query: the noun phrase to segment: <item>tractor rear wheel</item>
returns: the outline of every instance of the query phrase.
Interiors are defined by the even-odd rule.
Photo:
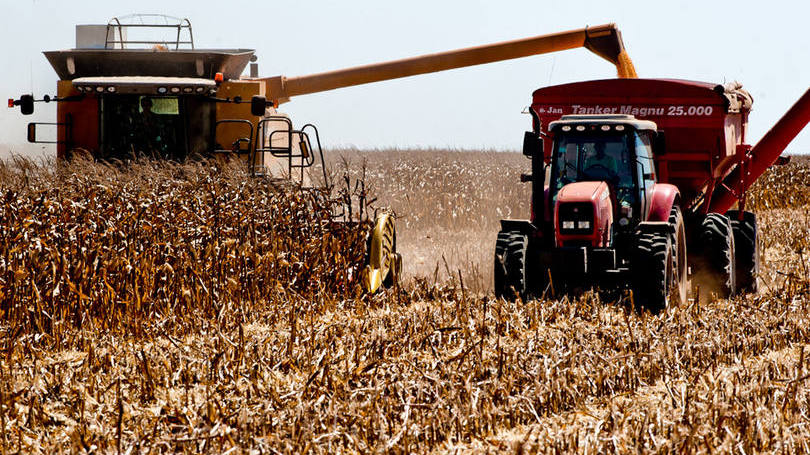
[[[671,242],[671,236],[664,233],[643,233],[638,235],[632,261],[633,269],[633,279],[632,286],[634,305],[639,309],[646,309],[653,313],[658,313],[666,308],[673,292],[673,284],[674,267]]]
[[[528,237],[518,232],[500,232],[497,239],[494,266],[495,289],[496,297],[502,297],[508,300],[515,300],[519,297],[526,298],[527,294],[527,263]]]
[[[671,253],[673,260],[673,295],[676,304],[681,304],[687,302],[688,287],[687,248],[685,227],[681,209],[677,206],[672,207],[669,218],[669,223],[672,229],[671,244]]]
[[[511,232],[507,231],[502,231],[498,233],[495,247],[494,264],[494,289],[496,298],[507,298],[506,287],[506,278],[507,274],[506,269],[506,253],[511,235]]]
[[[506,252],[506,266],[507,286],[513,294],[513,299],[519,298],[526,299],[528,291],[527,280],[528,273],[527,266],[528,236],[518,233],[513,233],[510,237],[509,243]]]
[[[733,233],[735,245],[735,255],[736,283],[738,292],[749,293],[756,293],[758,289],[757,279],[760,267],[760,249],[756,218],[755,214],[748,212],[743,212],[743,219],[739,220],[739,212],[734,210],[727,212]]]
[[[718,213],[709,213],[704,219],[700,227],[700,241],[705,261],[706,273],[701,273],[703,284],[709,287],[709,291],[717,292],[718,296],[722,298],[727,298],[735,294],[737,290],[736,279],[735,240],[731,224],[727,217]]]

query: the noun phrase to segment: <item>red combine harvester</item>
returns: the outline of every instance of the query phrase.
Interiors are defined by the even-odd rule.
[[[581,82],[543,88],[534,92],[531,110],[534,131],[525,133],[523,153],[532,159],[532,173],[520,179],[532,182],[532,211],[530,220],[502,220],[495,251],[495,294],[508,298],[540,295],[543,291],[592,287],[628,287],[637,306],[659,312],[671,301],[686,301],[690,268],[696,285],[725,297],[740,292],[756,292],[759,267],[759,237],[755,214],[745,210],[746,192],[810,120],[810,89],[753,148],[745,142],[752,99],[738,84],[721,85],[679,80],[613,79]]]

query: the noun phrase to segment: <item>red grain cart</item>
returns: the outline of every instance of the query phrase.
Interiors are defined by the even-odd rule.
[[[534,92],[531,110],[534,131],[525,133],[524,153],[532,159],[532,174],[521,179],[532,182],[532,212],[530,220],[502,220],[495,251],[495,286],[498,296],[512,297],[593,286],[630,288],[636,304],[658,312],[672,300],[683,301],[687,298],[690,266],[696,284],[724,295],[756,291],[759,266],[759,241],[755,215],[745,210],[745,192],[810,120],[810,90],[753,148],[746,143],[747,126],[753,98],[737,84],[721,85],[681,80],[613,79],[582,82],[543,88]]]

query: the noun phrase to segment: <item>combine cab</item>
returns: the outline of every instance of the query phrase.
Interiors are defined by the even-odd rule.
[[[756,291],[759,266],[759,236],[755,215],[745,210],[745,191],[775,160],[810,119],[810,90],[754,148],[745,143],[752,98],[739,86],[675,80],[614,79],[567,84],[536,90],[531,108],[534,129],[524,136],[524,154],[532,159],[532,173],[522,179],[532,182],[532,217],[528,220],[502,220],[495,251],[495,286],[498,296],[510,297],[538,295],[548,290],[558,291],[596,286],[630,288],[635,304],[657,312],[673,301],[686,301],[690,266],[697,286],[724,296]]]
[[[309,183],[305,169],[312,166],[321,156],[317,129],[310,124],[297,131],[288,117],[278,114],[264,100],[264,83],[240,76],[248,64],[257,60],[252,49],[197,49],[194,45],[191,24],[186,20],[139,15],[125,22],[115,18],[106,25],[77,26],[76,49],[44,52],[59,77],[56,97],[36,101],[57,102],[57,124],[29,124],[28,141],[38,142],[38,129],[53,125],[57,127],[57,158],[63,159],[78,151],[103,160],[120,160],[139,155],[178,160],[193,156],[218,156],[237,157],[247,162],[253,174],[267,174]],[[25,94],[18,102],[24,114],[33,112],[33,97]],[[256,71],[255,62],[250,69]]]

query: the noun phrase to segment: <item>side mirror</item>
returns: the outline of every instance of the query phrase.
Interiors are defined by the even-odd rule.
[[[25,95],[21,95],[19,102],[21,109],[21,113],[24,115],[29,115],[33,114],[34,110],[34,99],[33,95],[27,94],[28,95],[23,94]]]
[[[664,131],[658,131],[654,139],[653,145],[653,149],[654,155],[659,156],[666,154],[665,136]]]
[[[27,139],[29,143],[35,143],[36,141],[36,123],[29,123],[27,127]]]
[[[252,97],[251,102],[251,111],[252,115],[260,117],[264,116],[266,111],[267,103],[265,96],[259,96],[257,95]]]
[[[533,132],[528,131],[524,133],[523,150],[523,154],[528,157],[531,157],[537,155],[542,155],[543,151],[543,142],[539,135]]]

